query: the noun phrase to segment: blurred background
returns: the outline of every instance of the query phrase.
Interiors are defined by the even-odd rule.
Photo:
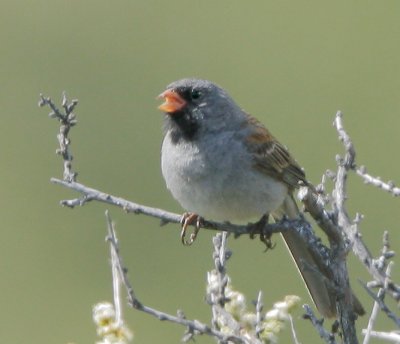
[[[80,101],[76,111],[79,123],[71,133],[74,168],[79,172],[78,181],[101,190],[141,203],[178,212],[182,210],[165,188],[159,167],[162,115],[156,108],[159,103],[155,98],[171,80],[192,76],[210,79],[225,87],[242,107],[260,119],[287,146],[305,169],[310,180],[317,184],[326,168],[335,168],[335,154],[343,152],[331,123],[337,110],[343,110],[345,124],[357,150],[357,163],[366,165],[371,173],[400,182],[400,165],[398,161],[400,112],[400,3],[396,1],[253,1],[171,0],[166,3],[155,1],[114,1],[2,0],[0,6],[0,31],[1,43],[0,66],[2,126],[0,138],[2,239],[0,245],[0,343],[92,343],[97,339],[91,317],[92,304],[104,300],[112,300],[111,281],[103,204],[93,204],[72,210],[60,207],[59,200],[78,196],[69,190],[50,184],[49,177],[62,177],[62,162],[55,154],[58,123],[47,117],[48,110],[36,107],[40,92],[60,102],[62,90]],[[136,292],[142,303],[175,314],[181,308],[188,317],[209,322],[210,310],[204,301],[206,272],[212,268],[211,232],[202,231],[193,247],[183,247],[179,240],[179,227],[171,224],[160,229],[158,220],[126,213],[111,207],[111,215],[116,222],[123,253]],[[278,236],[276,250],[265,253],[262,244],[244,237],[229,242],[234,254],[227,267],[235,287],[246,294],[250,305],[260,289],[264,291],[266,310],[287,294],[298,294],[306,304],[311,302],[288,254]],[[349,180],[349,209],[353,217],[357,211],[366,216],[361,226],[363,238],[375,256],[380,252],[383,230],[390,230],[392,248],[400,251],[399,224],[399,201],[351,176]],[[129,326],[135,331],[135,343],[178,343],[185,329],[126,308],[125,313]],[[349,261],[352,284],[367,310],[371,311],[372,303],[357,281],[368,281],[369,277],[359,262],[352,256]],[[301,343],[320,343],[309,322],[302,320],[300,309],[294,318]],[[377,330],[393,329],[392,323],[380,314]],[[288,328],[281,337],[281,343],[291,343],[291,336]],[[199,337],[197,343],[213,343],[211,338]],[[367,316],[359,321],[359,331],[367,325]],[[400,277],[395,265],[394,277]]]

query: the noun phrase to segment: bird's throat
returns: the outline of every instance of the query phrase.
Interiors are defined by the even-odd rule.
[[[177,143],[182,140],[191,141],[195,140],[199,128],[199,124],[197,120],[191,116],[186,112],[179,112],[172,115],[167,115],[165,122],[165,131],[171,133],[171,138],[173,143]]]

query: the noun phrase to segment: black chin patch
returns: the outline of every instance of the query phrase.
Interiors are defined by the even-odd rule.
[[[189,141],[193,141],[195,138],[199,128],[199,124],[197,120],[191,116],[188,112],[179,112],[166,116],[165,127],[166,132],[170,132],[172,141],[175,144],[182,140]]]

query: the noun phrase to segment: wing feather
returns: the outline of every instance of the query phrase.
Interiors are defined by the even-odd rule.
[[[250,132],[246,137],[247,147],[253,154],[256,168],[262,172],[281,180],[287,184],[291,188],[295,188],[299,186],[299,183],[307,184],[304,171],[302,169],[288,151],[287,148],[277,141],[267,129],[256,119],[248,114],[248,123],[250,123]]]

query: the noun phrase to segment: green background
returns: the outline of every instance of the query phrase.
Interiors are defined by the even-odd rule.
[[[194,76],[213,80],[228,90],[241,106],[264,122],[290,149],[305,169],[310,180],[317,184],[326,168],[335,168],[335,154],[343,151],[331,123],[338,108],[345,112],[345,124],[356,145],[358,163],[367,165],[370,172],[400,182],[399,146],[400,80],[400,1],[214,1],[208,0],[132,1],[18,1],[2,0],[0,6],[0,41],[1,170],[0,317],[0,343],[93,343],[97,337],[91,319],[91,306],[101,300],[112,299],[103,204],[92,204],[72,210],[59,207],[59,199],[75,197],[75,193],[49,183],[49,178],[62,176],[62,161],[55,155],[57,123],[47,118],[47,111],[36,106],[41,91],[58,102],[63,90],[80,101],[77,112],[79,124],[71,134],[75,168],[82,183],[138,202],[179,212],[183,211],[166,191],[159,167],[162,115],[155,109],[159,102],[155,98],[169,82],[183,77]],[[188,317],[208,322],[211,311],[204,301],[206,272],[212,268],[211,233],[203,231],[192,248],[183,247],[178,240],[179,226],[158,227],[158,220],[125,213],[112,207],[111,214],[116,222],[123,253],[136,293],[144,304],[172,313],[182,308]],[[309,304],[307,293],[280,239],[275,250],[264,254],[261,243],[243,238],[229,242],[234,253],[228,267],[234,285],[246,294],[250,302],[261,288],[264,292],[266,309],[288,294],[299,294]],[[349,208],[353,217],[357,211],[365,215],[361,228],[364,239],[374,254],[378,254],[383,230],[390,229],[393,249],[400,249],[398,200],[381,191],[365,185],[355,176],[350,176]],[[145,314],[125,309],[126,320],[135,333],[135,343],[178,343],[184,329],[152,318]],[[356,280],[368,281],[369,277],[359,262],[352,256],[349,262],[353,287],[369,312],[372,304]],[[302,319],[300,310],[294,318],[301,343],[320,343],[310,324]],[[394,329],[392,323],[381,314],[376,330]],[[285,330],[281,343],[291,343],[290,332]],[[210,338],[200,337],[197,343],[212,343]],[[358,328],[366,327],[367,317],[363,317]],[[393,276],[400,277],[396,265]]]

